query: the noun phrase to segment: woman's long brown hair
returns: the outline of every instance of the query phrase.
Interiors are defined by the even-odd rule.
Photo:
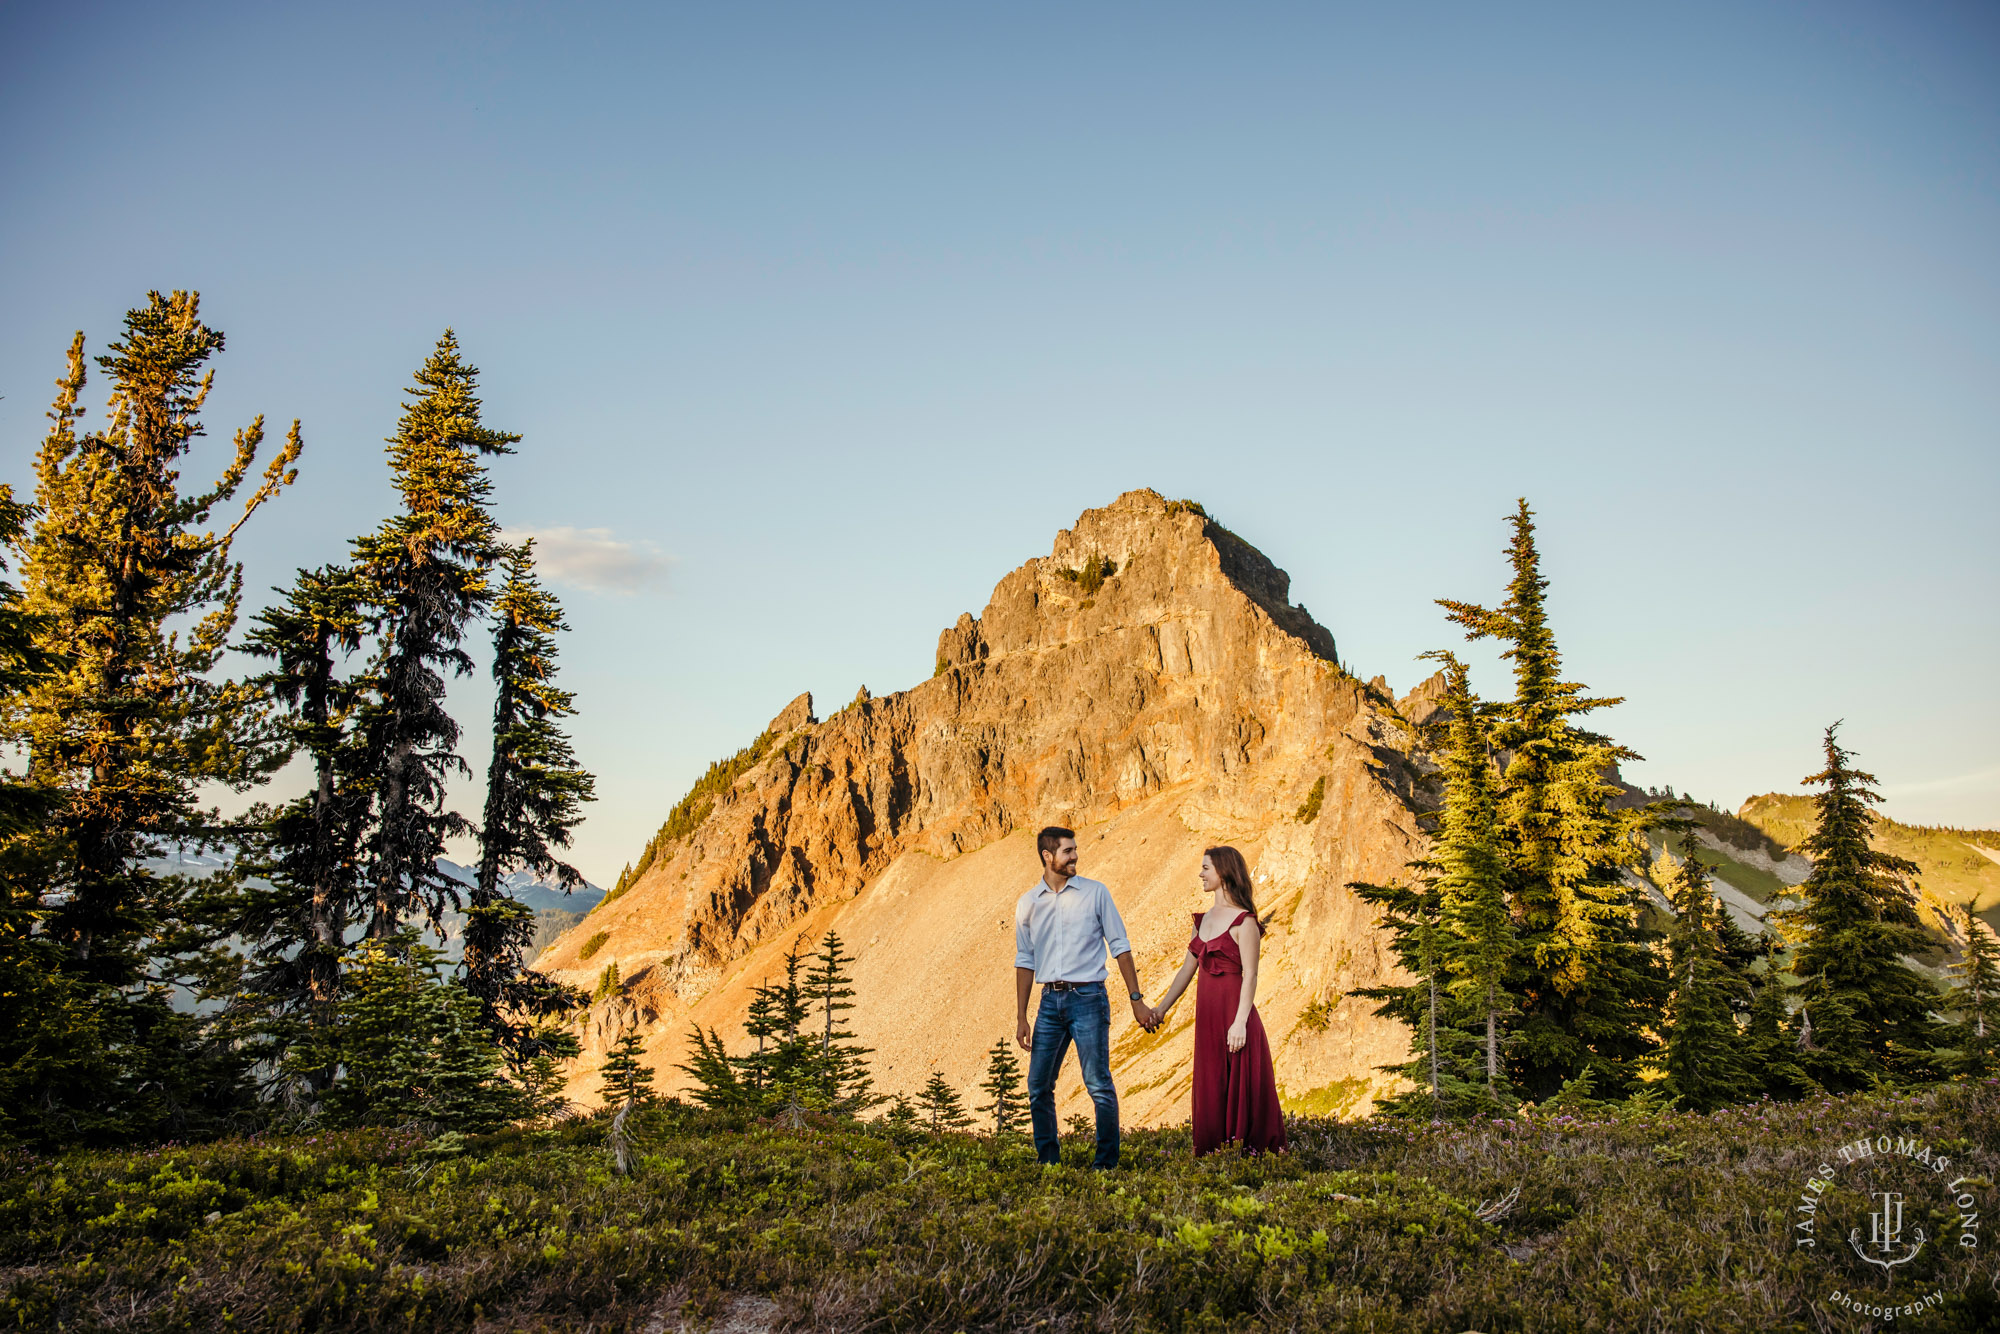
[[[1216,871],[1227,894],[1240,907],[1249,911],[1257,921],[1261,933],[1265,924],[1257,915],[1250,875],[1245,858],[1237,849],[1225,845],[1206,848],[1204,854]]]

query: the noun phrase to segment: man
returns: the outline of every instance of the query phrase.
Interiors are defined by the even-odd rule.
[[[1044,870],[1040,879],[1016,904],[1017,1043],[1031,1054],[1028,1075],[1030,1113],[1038,1160],[1047,1166],[1061,1162],[1053,1086],[1071,1042],[1076,1044],[1084,1083],[1095,1107],[1096,1147],[1093,1168],[1107,1170],[1117,1166],[1120,1140],[1117,1098],[1110,1071],[1106,952],[1116,958],[1135,1020],[1150,1032],[1158,1021],[1143,1001],[1123,922],[1104,884],[1076,876],[1078,853],[1074,832],[1050,826],[1039,833],[1036,846]],[[1027,1012],[1030,991],[1038,981],[1044,988],[1031,1033]]]

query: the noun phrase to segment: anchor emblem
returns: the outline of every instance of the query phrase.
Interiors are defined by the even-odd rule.
[[[1871,1223],[1869,1244],[1881,1255],[1870,1255],[1864,1248],[1858,1227],[1850,1230],[1849,1243],[1857,1255],[1865,1262],[1888,1270],[1913,1260],[1927,1242],[1922,1228],[1913,1229],[1915,1244],[1904,1254],[1897,1258],[1888,1258],[1902,1241],[1904,1196],[1901,1192],[1881,1191],[1873,1194],[1881,1203],[1881,1209],[1869,1215]]]

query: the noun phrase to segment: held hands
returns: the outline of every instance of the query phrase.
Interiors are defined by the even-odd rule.
[[[1160,1012],[1146,1005],[1141,1001],[1135,1000],[1131,1003],[1134,1020],[1149,1033],[1155,1031],[1161,1021]]]
[[[1237,1019],[1230,1027],[1227,1033],[1226,1040],[1227,1050],[1233,1053],[1240,1051],[1244,1048],[1247,1042],[1247,1020]]]

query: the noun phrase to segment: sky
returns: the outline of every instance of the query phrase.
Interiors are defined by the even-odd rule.
[[[304,423],[302,479],[238,538],[254,590],[341,555],[391,503],[382,454],[412,372],[447,326],[482,370],[487,421],[525,437],[493,470],[499,519],[539,543],[569,617],[562,679],[578,693],[577,749],[600,783],[574,859],[607,884],[709,762],[737,750],[802,689],[830,713],[862,686],[886,694],[929,676],[937,633],[1084,511],[1137,486],[1192,498],[1283,566],[1352,669],[1405,690],[1426,674],[1416,655],[1458,641],[1432,599],[1500,600],[1507,515],[1522,495],[1534,506],[1568,674],[1626,702],[1599,718],[1644,758],[1627,775],[1731,808],[1753,793],[1798,790],[1832,721],[1902,820],[2000,827],[2000,487],[2000,12],[1984,4],[1468,5],[35,5],[0,3],[0,477],[25,490],[68,339],[80,328],[99,352],[149,289],[199,289],[205,320],[227,332],[194,479],[253,415]],[[470,758],[483,753],[484,682],[455,687]],[[1477,687],[1506,694],[1502,664],[1473,645]]]

